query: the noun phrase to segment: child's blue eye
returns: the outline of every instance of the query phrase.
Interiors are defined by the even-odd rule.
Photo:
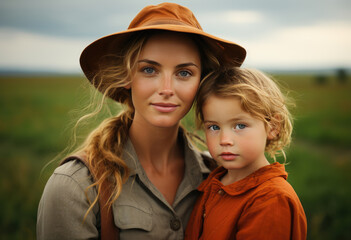
[[[214,131],[220,130],[220,127],[216,125],[212,125],[207,128]]]
[[[244,124],[236,124],[235,129],[241,129],[239,130],[244,129],[246,128],[246,125]]]

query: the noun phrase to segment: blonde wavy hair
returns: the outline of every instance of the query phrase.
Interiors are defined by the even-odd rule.
[[[102,93],[102,97],[94,112],[88,114],[79,119],[76,126],[85,119],[91,118],[100,112],[105,101],[110,97],[126,107],[118,115],[106,119],[95,129],[89,134],[82,145],[69,155],[83,155],[89,165],[95,180],[93,184],[86,189],[86,195],[89,188],[97,187],[97,197],[92,201],[88,199],[91,204],[85,216],[86,217],[89,212],[97,202],[102,192],[102,184],[110,187],[109,191],[111,194],[108,198],[107,207],[111,207],[112,203],[118,198],[121,193],[123,185],[129,177],[129,170],[122,157],[124,145],[128,139],[129,129],[132,123],[134,114],[134,108],[132,102],[130,89],[124,87],[130,84],[137,64],[137,60],[145,43],[150,36],[161,31],[145,31],[130,37],[134,40],[126,44],[123,52],[113,55],[106,56],[101,62],[101,70],[93,79],[92,84]],[[193,40],[198,47],[200,53],[202,69],[201,81],[211,74],[214,69],[218,69],[220,65],[219,61],[201,38],[196,35],[186,34]],[[196,141],[196,137],[190,140]],[[92,101],[96,100],[95,96]],[[94,91],[98,94],[98,91]]]
[[[275,81],[259,70],[234,67],[232,68],[224,68],[215,72],[202,83],[199,89],[196,99],[196,123],[198,128],[201,128],[204,120],[202,111],[202,107],[207,98],[213,94],[220,97],[236,97],[240,99],[242,109],[250,114],[254,117],[264,122],[266,129],[276,129],[278,133],[275,138],[267,141],[265,149],[266,153],[276,161],[276,155],[281,154],[286,158],[284,148],[290,144],[292,131],[292,117],[287,106],[293,106],[292,100],[283,95],[280,89]]]

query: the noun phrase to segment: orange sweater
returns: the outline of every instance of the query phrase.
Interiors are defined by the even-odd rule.
[[[198,199],[191,216],[186,229],[185,239],[191,240],[200,239],[211,239],[222,240],[227,239],[248,240],[253,239],[258,240],[263,240],[267,239],[274,240],[297,240],[306,239],[307,225],[306,217],[302,206],[294,190],[286,180],[287,176],[284,166],[278,163],[274,163],[260,169],[243,179],[229,185],[225,186],[220,182],[220,178],[227,172],[223,167],[216,168],[203,183],[197,188],[202,193]]]

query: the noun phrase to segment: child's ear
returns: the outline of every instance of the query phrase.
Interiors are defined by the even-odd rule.
[[[276,138],[279,135],[281,127],[281,116],[279,115],[275,115],[271,120],[269,123],[267,134],[267,136],[268,140],[272,140]]]
[[[130,83],[127,85],[123,87],[128,90],[131,89],[131,83]]]

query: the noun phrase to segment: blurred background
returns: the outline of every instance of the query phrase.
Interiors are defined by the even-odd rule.
[[[238,43],[246,48],[248,53],[244,66],[258,68],[274,76],[284,88],[286,93],[295,100],[296,108],[292,109],[295,119],[293,142],[287,153],[289,181],[299,195],[308,219],[308,239],[349,239],[351,234],[351,190],[349,186],[351,178],[351,72],[351,2],[346,0],[253,0],[247,1],[225,0],[202,0],[182,1],[172,1],[187,6],[192,10],[205,31]],[[74,0],[49,1],[43,0],[0,0],[0,213],[0,239],[35,239],[35,231],[37,208],[44,186],[59,160],[52,161],[69,143],[75,121],[81,116],[79,111],[88,103],[91,90],[79,67],[79,57],[84,47],[99,37],[126,29],[132,19],[146,4],[157,4],[162,1]],[[93,123],[81,129],[82,136],[107,116],[102,113]],[[190,112],[183,123],[189,128],[193,128],[193,116]]]

